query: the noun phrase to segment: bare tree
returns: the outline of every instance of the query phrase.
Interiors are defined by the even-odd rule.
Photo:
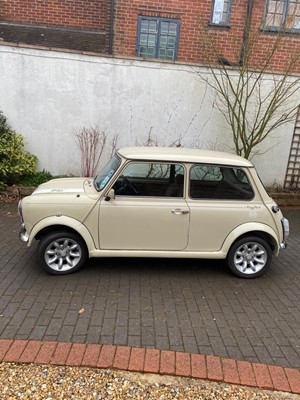
[[[231,129],[236,153],[250,159],[255,154],[260,154],[259,145],[277,128],[290,121],[294,121],[298,106],[294,96],[300,92],[300,76],[293,76],[294,69],[300,61],[300,50],[291,53],[283,72],[279,74],[270,72],[277,51],[284,46],[286,38],[284,26],[276,35],[271,37],[262,62],[258,65],[254,63],[256,51],[259,45],[260,34],[259,30],[250,30],[250,22],[247,22],[245,29],[243,40],[232,39],[237,50],[236,55],[236,64],[223,57],[213,33],[202,24],[201,35],[204,53],[210,74],[206,75],[199,73],[200,77],[210,86],[217,95],[217,105]]]
[[[75,133],[77,140],[81,153],[81,172],[82,176],[88,177],[92,177],[94,176],[105,147],[107,136],[105,132],[100,130],[98,127],[93,127],[87,128],[83,127],[80,131],[76,132]]]

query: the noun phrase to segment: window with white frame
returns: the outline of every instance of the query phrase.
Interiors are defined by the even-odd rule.
[[[300,33],[300,0],[267,0],[265,18],[264,25],[266,29],[273,30],[279,30],[283,28],[287,30],[296,32]]]
[[[156,17],[139,16],[138,19],[137,42],[137,55],[146,58],[155,58],[171,60],[177,60],[177,55],[179,39],[179,33],[180,21],[176,19],[171,19]]]
[[[213,0],[212,3],[211,24],[216,25],[225,26],[229,26],[230,20],[231,6],[232,0]]]

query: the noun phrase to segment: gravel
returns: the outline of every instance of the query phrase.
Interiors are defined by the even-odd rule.
[[[60,399],[69,400],[81,399],[88,400],[111,400],[115,399],[156,400],[202,399],[209,400],[213,399],[248,400],[288,400],[299,399],[300,397],[289,393],[264,391],[235,385],[219,384],[207,381],[156,375],[135,373],[87,368],[52,366],[25,364],[0,363],[0,397],[4,400],[20,399],[25,400],[56,400]]]

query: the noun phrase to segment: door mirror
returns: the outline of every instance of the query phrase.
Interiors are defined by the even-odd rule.
[[[104,200],[106,201],[110,201],[111,199],[115,199],[115,193],[114,189],[110,189],[108,193],[105,195]]]

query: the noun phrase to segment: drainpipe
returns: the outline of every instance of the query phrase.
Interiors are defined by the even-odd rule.
[[[110,3],[110,21],[109,38],[109,54],[113,55],[113,46],[114,28],[114,10],[115,0],[111,0]]]
[[[243,34],[243,38],[241,51],[240,58],[240,65],[242,66],[244,62],[245,52],[245,48],[247,48],[249,40],[250,29],[251,25],[252,14],[253,10],[254,0],[248,0],[247,5],[247,11],[246,15],[245,28]]]

